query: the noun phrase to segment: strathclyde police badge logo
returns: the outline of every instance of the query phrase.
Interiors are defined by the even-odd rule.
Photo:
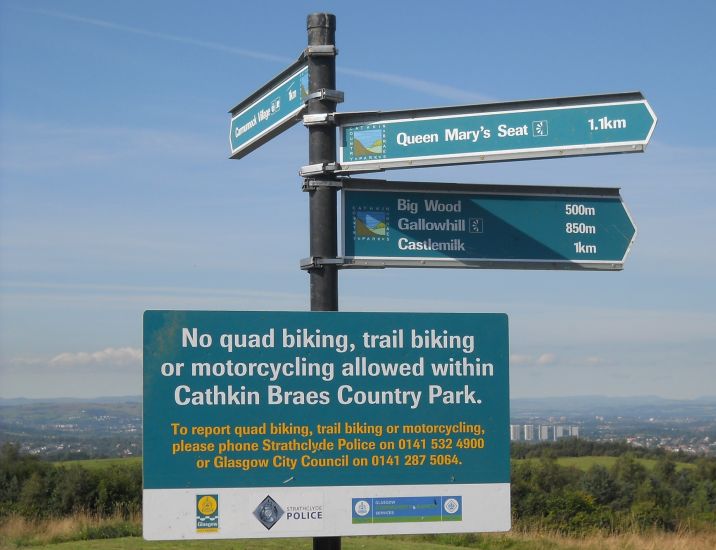
[[[263,526],[269,531],[279,520],[284,515],[284,511],[277,502],[273,500],[270,496],[267,496],[258,506],[254,511],[254,515]]]
[[[215,494],[211,495],[196,495],[196,531],[201,533],[216,532],[219,530],[219,512],[218,495]]]

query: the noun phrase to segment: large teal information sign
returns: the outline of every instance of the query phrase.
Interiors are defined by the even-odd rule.
[[[144,320],[144,534],[147,539],[308,536],[508,530],[510,525],[509,464],[508,326],[505,314],[466,314],[147,311]]]
[[[386,112],[337,114],[341,132],[339,172],[376,171],[392,168],[468,163],[643,151],[649,141],[656,123],[656,116],[648,103],[639,92],[561,99],[523,101],[499,104]]]
[[[348,267],[460,267],[546,269],[621,270],[637,231],[616,188],[567,188],[536,186],[497,186],[394,183],[380,182],[361,188],[346,185],[343,190],[344,258]]]

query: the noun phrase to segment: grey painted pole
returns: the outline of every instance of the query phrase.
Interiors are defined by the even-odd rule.
[[[335,258],[337,254],[337,225],[336,188],[322,187],[309,192],[310,218],[310,256],[318,258]],[[338,311],[338,271],[336,265],[325,265],[310,269],[310,299],[311,311]],[[336,130],[334,124],[309,126],[309,164],[336,163]],[[309,94],[322,89],[335,90],[335,55],[313,55],[309,55],[308,59],[309,81]],[[336,19],[334,15],[325,13],[313,13],[307,17],[308,46],[323,46],[335,44]],[[307,114],[333,113],[337,103],[325,99],[312,99],[308,101]]]
[[[310,225],[310,256],[316,258],[335,258],[337,254],[337,224],[336,187],[320,187],[309,191]],[[307,25],[309,52],[308,60],[309,80],[309,94],[322,89],[336,90],[335,55],[311,55],[310,46],[335,45],[336,19],[334,15],[325,13],[312,13],[307,18]],[[336,265],[323,265],[309,270],[310,282],[310,301],[311,311],[338,311],[338,271]],[[309,164],[336,163],[336,130],[333,124],[309,126]],[[308,101],[307,114],[331,113],[335,111],[336,103],[325,99],[312,99]],[[341,550],[341,537],[313,537],[313,550]]]

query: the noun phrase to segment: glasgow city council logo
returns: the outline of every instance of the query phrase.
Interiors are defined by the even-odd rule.
[[[196,532],[216,532],[219,528],[219,520],[218,495],[214,494],[210,495],[196,495]]]
[[[460,507],[458,500],[454,498],[447,498],[444,503],[444,509],[446,513],[450,514],[454,514],[458,512]]]
[[[270,496],[266,496],[265,498],[254,511],[254,515],[265,528],[269,530],[275,525],[284,514],[284,511],[277,502],[273,500]]]
[[[358,500],[355,504],[354,508],[355,514],[361,517],[364,517],[369,514],[371,509],[370,505],[367,500]]]

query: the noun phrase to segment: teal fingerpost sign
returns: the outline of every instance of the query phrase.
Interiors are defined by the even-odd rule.
[[[529,108],[530,103],[542,105],[543,101],[524,102],[521,109],[500,110],[500,105],[470,113],[467,107],[452,115],[449,109],[426,111],[386,113],[384,119],[377,113],[365,121],[356,120],[358,115],[351,116],[350,123],[341,124],[340,170],[344,172],[378,170],[393,168],[579,155],[644,151],[656,123],[656,118],[646,99],[599,103],[599,99],[585,98],[582,105],[552,106],[545,108]]]
[[[144,489],[266,487],[302,487],[509,483],[509,451],[508,326],[505,314],[147,311],[144,316]]]
[[[274,85],[270,83],[267,90],[257,92],[258,97],[244,107],[240,107],[238,111],[232,114],[229,137],[232,158],[239,158],[247,154],[272,136],[286,129],[299,120],[301,114],[305,108],[305,103],[308,92],[308,66],[304,64]]]
[[[433,266],[437,264],[421,260],[438,260],[445,263],[478,262],[477,267],[500,267],[537,268],[547,266],[568,269],[622,269],[625,258],[635,237],[636,229],[619,195],[613,192],[610,196],[573,195],[559,196],[531,194],[525,186],[522,194],[441,192],[343,190],[344,256],[348,259],[372,259],[387,265],[407,265],[399,261],[414,259],[414,266]]]

